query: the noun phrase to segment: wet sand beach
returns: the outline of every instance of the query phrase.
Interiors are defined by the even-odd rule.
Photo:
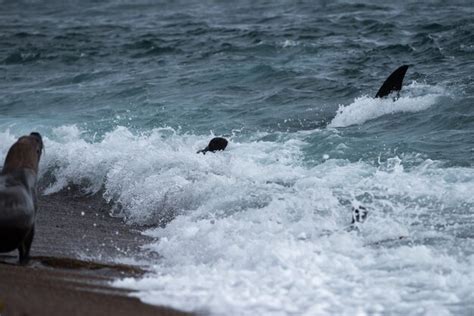
[[[27,266],[17,266],[17,251],[0,255],[0,315],[183,315],[187,314],[172,309],[144,304],[137,299],[129,296],[130,291],[111,287],[108,282],[116,278],[141,275],[145,272],[139,264],[118,264],[112,259],[121,258],[125,262],[140,259],[140,246],[148,239],[132,226],[124,224],[121,219],[111,217],[108,213],[108,205],[99,197],[87,197],[71,190],[59,193],[40,197],[35,239],[31,251],[32,258]]]

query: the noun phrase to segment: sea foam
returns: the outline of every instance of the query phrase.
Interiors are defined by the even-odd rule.
[[[430,161],[410,171],[405,170],[400,159],[394,159],[393,167],[381,168],[365,164],[331,160],[310,169],[296,169],[280,186],[266,181],[254,184],[253,195],[267,202],[259,204],[247,203],[251,193],[231,182],[220,185],[232,187],[225,195],[217,194],[212,201],[178,216],[165,227],[149,230],[148,234],[158,239],[146,249],[162,254],[163,260],[156,263],[155,271],[142,279],[124,279],[114,284],[138,290],[137,296],[147,303],[169,305],[181,309],[221,315],[227,314],[250,315],[260,314],[279,315],[303,314],[309,315],[393,313],[402,314],[425,314],[434,311],[451,314],[447,306],[467,303],[472,297],[468,290],[474,286],[474,273],[470,270],[471,254],[466,257],[450,254],[447,250],[453,243],[452,234],[433,228],[454,219],[440,213],[455,207],[463,208],[463,202],[473,206],[474,200],[465,189],[474,184],[473,169],[439,169]],[[344,229],[349,221],[351,199],[363,201],[370,210],[370,216],[358,232],[349,232]],[[429,219],[430,223],[422,224],[422,217],[429,216],[434,211],[440,217]],[[463,172],[465,178],[451,178],[448,174]],[[242,178],[254,176],[242,170]],[[218,187],[208,192],[220,192],[224,188]],[[265,166],[260,166],[261,176],[265,175]],[[434,238],[437,242],[436,246],[429,243]],[[253,185],[251,180],[245,186]]]
[[[385,115],[404,112],[417,112],[425,110],[435,104],[438,97],[447,93],[442,87],[425,85],[414,82],[405,88],[402,96],[395,101],[390,98],[375,98],[364,96],[356,98],[353,103],[346,106],[340,105],[335,116],[327,127],[345,127],[353,125],[359,125],[371,120],[378,118]]]
[[[181,134],[169,128],[155,129],[146,133],[135,133],[122,126],[92,142],[85,139],[80,129],[74,126],[63,126],[45,138],[46,153],[41,163],[42,174],[53,179],[44,194],[56,192],[75,183],[87,192],[100,193],[117,207],[113,213],[129,222],[156,226],[145,233],[156,239],[142,250],[158,253],[162,259],[149,259],[150,273],[143,278],[114,281],[115,286],[136,289],[135,295],[147,303],[170,306],[184,310],[220,315],[256,315],[405,314],[458,313],[472,307],[474,283],[472,241],[467,232],[472,231],[472,222],[468,220],[474,206],[471,189],[474,185],[474,169],[458,167],[445,168],[439,162],[428,160],[406,166],[404,159],[393,157],[384,162],[372,163],[329,158],[318,164],[305,164],[302,150],[306,144],[298,134],[289,135],[280,141],[232,140],[227,150],[219,153],[195,154],[212,136]],[[369,218],[355,230],[348,229],[353,204],[363,204],[369,211]],[[0,135],[6,142],[15,138],[7,132]]]

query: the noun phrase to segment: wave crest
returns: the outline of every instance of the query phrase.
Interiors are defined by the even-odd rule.
[[[405,94],[395,101],[389,98],[382,99],[363,96],[355,99],[354,102],[346,106],[340,105],[335,116],[328,127],[345,127],[353,125],[359,125],[382,116],[395,113],[406,112],[417,112],[425,110],[429,108],[436,103],[437,98],[445,94],[445,90],[440,87],[421,84],[414,82],[406,88]]]

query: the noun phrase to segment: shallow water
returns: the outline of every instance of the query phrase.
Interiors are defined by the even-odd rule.
[[[161,254],[161,260],[151,255],[149,264],[155,272],[142,279],[125,279],[115,284],[138,289],[137,295],[146,302],[217,315],[309,315],[352,314],[467,315],[474,313],[474,197],[474,122],[472,77],[473,69],[474,9],[470,1],[388,4],[372,2],[301,2],[279,1],[256,3],[117,1],[100,2],[3,1],[0,17],[0,152],[4,155],[17,136],[35,129],[44,135],[46,151],[40,166],[48,195],[75,183],[88,193],[100,194],[114,205],[111,214],[142,225],[146,234],[156,237],[156,242],[143,246],[145,251]],[[385,78],[401,64],[410,64],[399,100],[395,101],[372,98]],[[229,138],[228,150],[216,154],[196,155],[214,134]],[[363,205],[369,210],[368,219],[355,230],[348,230],[352,206]]]

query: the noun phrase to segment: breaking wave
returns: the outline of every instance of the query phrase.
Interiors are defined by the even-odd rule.
[[[395,101],[390,98],[375,98],[364,96],[355,99],[354,102],[346,106],[340,105],[335,116],[327,127],[345,127],[353,125],[359,125],[382,116],[402,112],[417,112],[426,110],[435,104],[438,98],[446,93],[443,88],[435,86],[430,86],[414,82],[406,88],[407,91],[403,93],[401,97]]]

